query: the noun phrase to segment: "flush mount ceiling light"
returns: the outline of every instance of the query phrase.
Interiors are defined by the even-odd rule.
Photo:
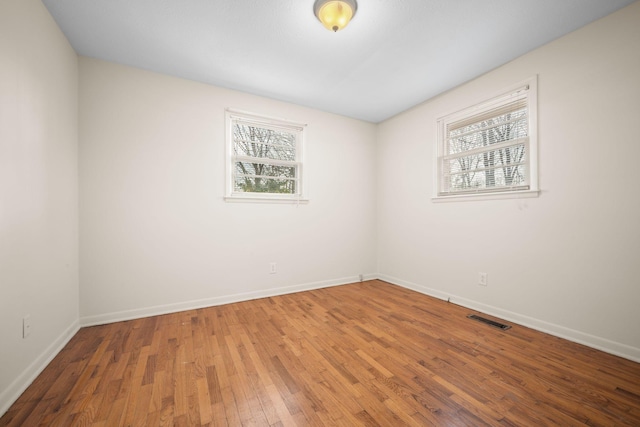
[[[357,8],[357,4],[356,0],[316,0],[314,4],[314,14],[327,29],[336,32],[346,27],[356,12]]]

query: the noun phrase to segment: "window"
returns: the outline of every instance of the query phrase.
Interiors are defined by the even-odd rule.
[[[536,196],[538,192],[537,183],[537,142],[536,133],[537,121],[536,82],[534,77],[518,87],[490,100],[442,118],[438,122],[437,189],[435,199],[457,199],[463,197],[495,197]]]
[[[227,110],[227,200],[291,201],[295,202],[304,201],[304,188],[306,183],[303,177],[303,135],[304,125],[278,119],[274,119],[237,111]]]

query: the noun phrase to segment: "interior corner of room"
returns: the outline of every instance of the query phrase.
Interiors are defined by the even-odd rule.
[[[640,2],[636,2],[395,116],[374,123],[269,98],[78,55],[40,0],[11,0],[0,4],[0,395],[0,416],[82,327],[357,282],[375,278],[626,358],[640,363],[640,193],[631,180],[640,157],[639,137],[632,124],[640,117]],[[539,197],[433,204],[435,122],[444,115],[533,76],[538,78]],[[225,109],[233,107],[306,123],[306,164],[309,180],[308,204],[230,203],[225,201]]]

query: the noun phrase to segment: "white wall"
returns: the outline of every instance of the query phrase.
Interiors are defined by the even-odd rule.
[[[78,329],[78,222],[77,139],[77,56],[40,1],[36,0],[2,0],[0,7],[0,416],[35,376]],[[31,315],[32,331],[28,338],[22,339],[22,319],[27,313]]]
[[[356,281],[359,274],[375,274],[375,125],[268,99],[92,59],[80,57],[80,175],[81,283],[80,298],[81,324],[90,324],[334,284]],[[282,118],[308,124],[306,131],[306,150],[311,199],[307,205],[239,203],[224,202],[225,134],[225,108],[229,107]],[[277,274],[269,274],[269,262],[277,262]]]
[[[530,53],[475,80],[381,124],[378,135],[378,269],[382,278],[516,321],[640,361],[640,188],[636,180],[640,150],[640,138],[636,125],[640,116],[640,1],[624,9]],[[464,108],[536,74],[539,78],[539,165],[541,193],[540,198],[446,203],[432,203],[436,128],[437,117]],[[488,272],[488,287],[478,287],[478,272]]]
[[[353,281],[362,273],[384,279],[604,349],[640,361],[640,279],[640,189],[631,180],[640,152],[640,141],[633,127],[640,114],[640,54],[640,2],[628,7],[452,91],[377,126],[276,101],[85,58],[79,60],[39,0],[3,0],[0,4],[0,340],[0,415],[77,330],[80,318],[87,324]],[[539,77],[540,182],[543,192],[539,198],[433,204],[431,200],[436,117],[478,101],[536,73]],[[224,202],[224,107],[232,107],[308,123],[307,136],[311,203],[298,206]],[[30,338],[22,339],[22,317],[30,313],[33,326]],[[478,271],[489,272],[489,287],[476,286]],[[278,274],[268,275],[268,262],[278,262]],[[78,131],[82,142],[78,160]]]

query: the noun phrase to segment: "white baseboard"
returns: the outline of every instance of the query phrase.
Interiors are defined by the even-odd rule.
[[[0,392],[0,416],[2,416],[69,341],[78,331],[82,327],[98,325],[188,310],[239,302],[268,297],[288,294],[303,291],[342,285],[361,281],[358,275],[343,278],[264,290],[183,302],[91,316],[82,317],[67,328],[63,334],[59,337],[4,391]],[[377,274],[363,274],[363,280],[372,280],[377,278]]]
[[[11,383],[8,388],[0,393],[0,416],[4,415],[15,401],[16,401],[27,388],[57,355],[78,331],[80,327],[78,320],[75,320],[66,330],[45,349],[43,353],[32,362],[23,373]]]
[[[515,323],[524,326],[555,336],[593,348],[640,363],[640,349],[627,345],[544,321],[478,302],[454,295],[449,294],[387,275],[379,274],[378,279],[409,289],[443,300],[447,301]]]
[[[187,301],[182,302],[123,311],[83,317],[80,318],[80,324],[82,327],[98,325],[165,314],[244,301],[287,294],[309,290],[324,288],[352,283],[361,281],[357,275],[343,278],[325,281],[315,282],[304,284],[236,294],[204,299]],[[378,277],[374,274],[364,274],[364,280],[371,280]]]
[[[83,317],[73,323],[4,391],[0,393],[0,416],[4,414],[77,332],[82,327],[103,324],[219,305],[304,291],[348,284],[360,281],[358,276],[270,289],[178,303]],[[427,295],[475,310],[543,332],[581,344],[640,363],[640,349],[581,332],[464,298],[449,294],[384,274],[365,274],[363,280],[379,279]]]

